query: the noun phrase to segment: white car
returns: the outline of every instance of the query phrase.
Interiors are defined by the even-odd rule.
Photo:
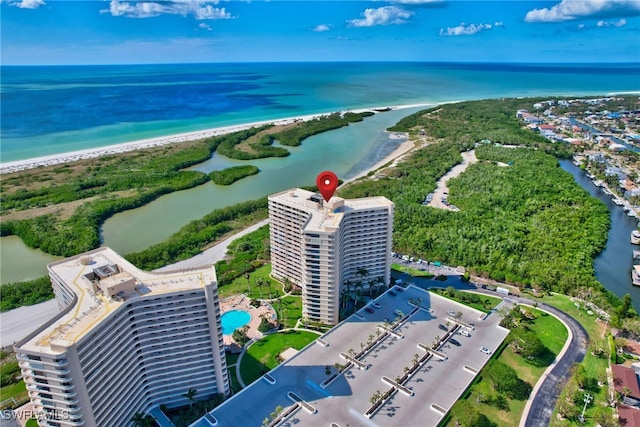
[[[457,313],[451,310],[447,311],[447,314],[453,317],[457,317],[456,316]]]
[[[462,335],[466,337],[471,337],[470,333],[467,330],[463,329],[462,329],[458,332]]]
[[[491,354],[491,351],[487,348],[482,346],[481,348],[480,346],[480,350],[481,352],[486,354],[489,355]]]

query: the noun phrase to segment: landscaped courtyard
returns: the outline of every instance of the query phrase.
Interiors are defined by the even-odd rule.
[[[300,350],[320,336],[320,334],[308,331],[292,330],[288,330],[275,334],[269,335],[251,345],[241,359],[240,370],[243,382],[247,385],[254,381],[262,375],[277,366],[284,361],[277,357],[288,348],[292,348],[296,350]]]

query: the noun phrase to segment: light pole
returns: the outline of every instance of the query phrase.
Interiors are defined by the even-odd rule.
[[[584,423],[585,422],[584,418],[584,414],[586,409],[586,407],[591,400],[592,400],[592,396],[591,395],[587,393],[584,397],[584,401],[585,403],[583,408],[582,413],[579,417],[579,421]]]

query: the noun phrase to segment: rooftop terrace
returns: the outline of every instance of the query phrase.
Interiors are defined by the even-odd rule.
[[[371,197],[356,199],[343,199],[335,196],[330,199],[329,202],[325,202],[321,195],[307,190],[297,188],[277,193],[268,198],[283,204],[295,207],[310,214],[310,218],[305,227],[305,231],[328,231],[332,228],[339,227],[345,213],[355,210],[360,210],[369,208],[390,207],[394,204],[384,197]]]
[[[18,344],[22,349],[54,354],[60,353],[66,347],[78,341],[112,313],[128,301],[141,296],[158,295],[166,293],[204,288],[205,284],[216,282],[214,267],[170,272],[159,274],[142,271],[109,248],[104,247],[53,263],[48,266],[50,274],[67,285],[77,297],[75,303],[70,307],[65,307],[66,313],[56,320],[47,323],[24,341]]]

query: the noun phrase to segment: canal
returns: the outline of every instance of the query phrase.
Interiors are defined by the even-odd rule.
[[[630,233],[637,228],[637,220],[628,216],[622,207],[614,204],[611,197],[605,194],[600,187],[596,187],[581,169],[568,160],[561,160],[560,165],[562,169],[572,174],[576,182],[593,196],[604,202],[610,212],[611,225],[606,246],[602,253],[595,259],[594,264],[597,279],[608,289],[619,297],[623,297],[628,292],[631,296],[635,310],[640,312],[640,287],[633,287],[631,279],[631,273],[633,262],[632,254],[634,249],[640,248],[630,243]]]
[[[633,287],[631,279],[631,271],[633,263],[632,254],[634,249],[640,249],[640,247],[630,244],[630,234],[637,226],[637,220],[628,216],[622,207],[614,204],[611,197],[605,194],[600,187],[596,187],[583,171],[568,160],[561,160],[560,165],[562,169],[570,173],[578,184],[587,191],[590,195],[599,199],[607,206],[610,212],[611,225],[606,246],[602,253],[594,261],[594,267],[597,279],[609,290],[621,298],[628,293],[632,296],[634,310],[640,312],[640,287]],[[419,278],[393,272],[394,279],[401,279],[406,282],[410,282],[422,288],[453,286],[457,289],[473,289],[474,287],[460,280],[459,275],[450,276],[447,281],[441,282],[436,281],[431,278]]]

